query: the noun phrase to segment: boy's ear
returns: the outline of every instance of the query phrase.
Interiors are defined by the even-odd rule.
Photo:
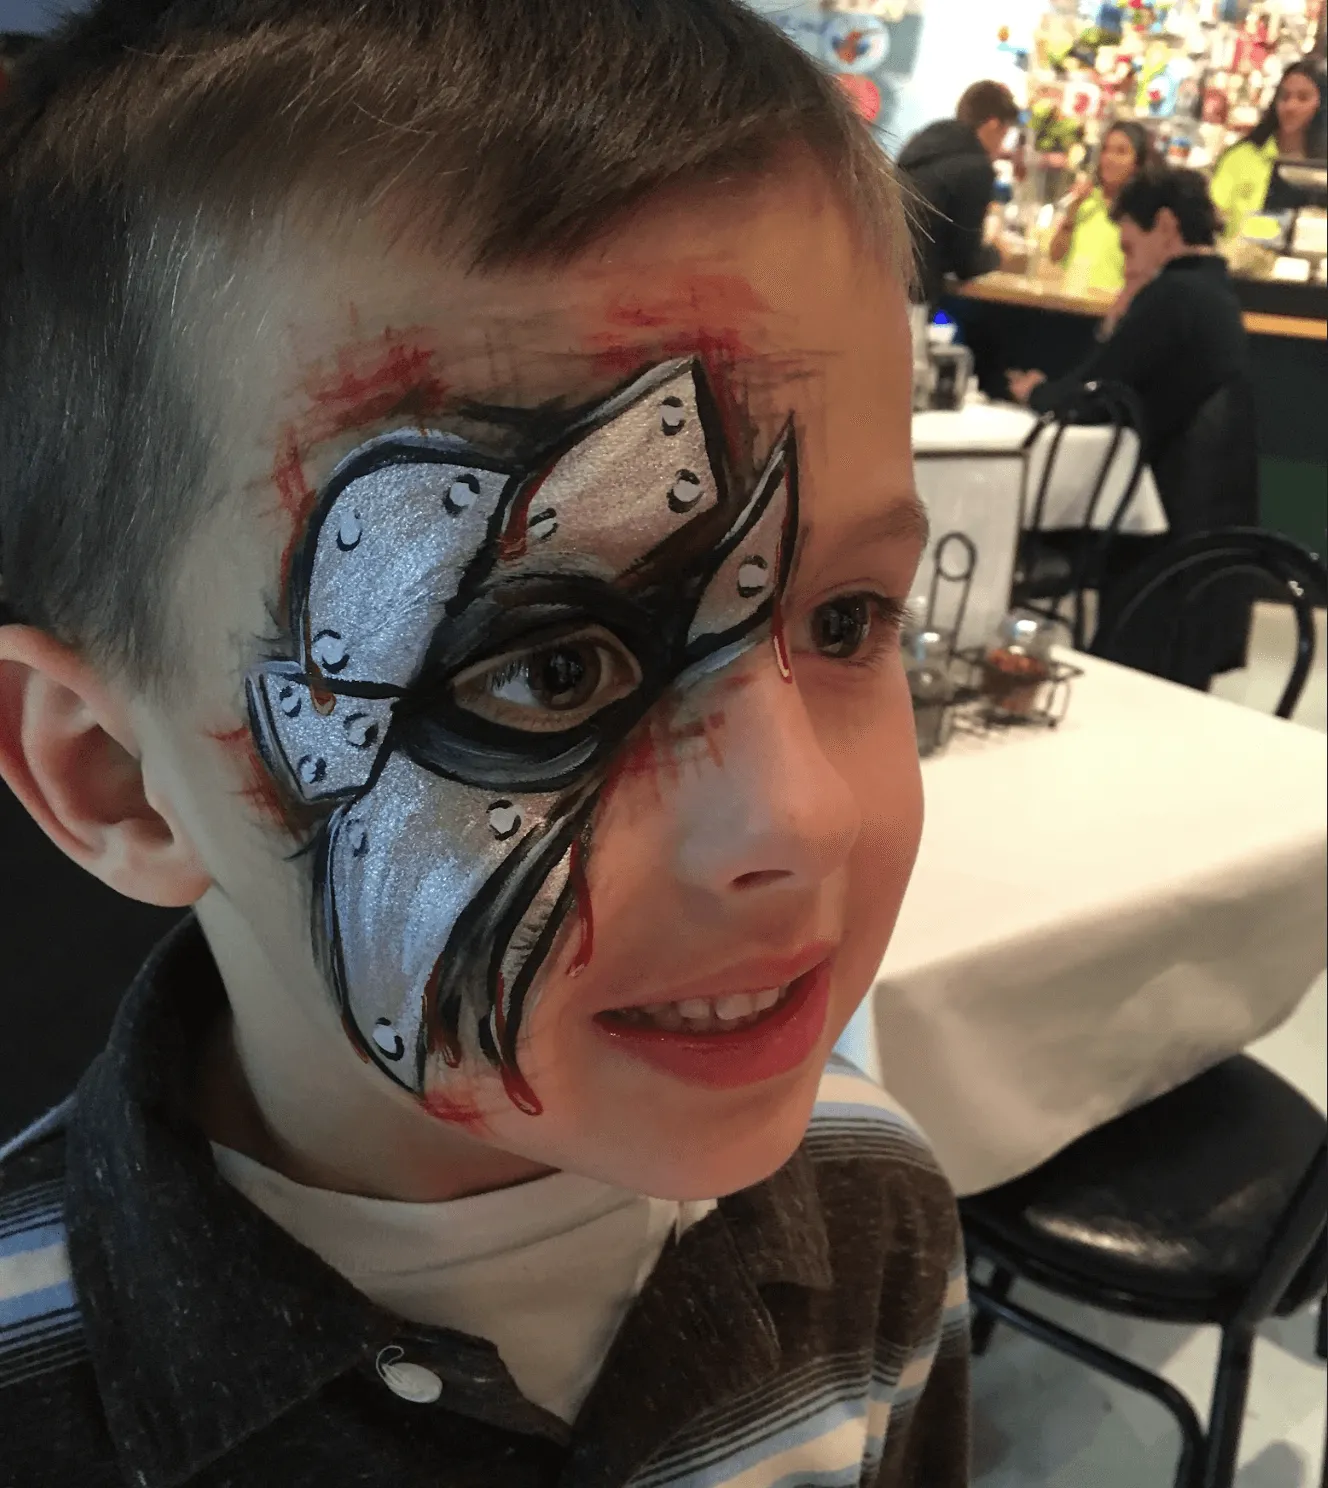
[[[187,906],[201,897],[211,883],[191,842],[168,810],[149,801],[128,711],[82,658],[47,634],[23,625],[0,626],[0,774],[39,826],[73,860],[115,890],[137,900],[168,907]]]

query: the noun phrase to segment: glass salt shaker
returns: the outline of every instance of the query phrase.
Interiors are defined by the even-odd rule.
[[[921,630],[913,639],[907,654],[906,667],[912,701],[919,756],[924,758],[936,752],[943,745],[948,732],[949,712],[954,700],[955,690],[950,675],[951,646],[949,637],[935,630]]]

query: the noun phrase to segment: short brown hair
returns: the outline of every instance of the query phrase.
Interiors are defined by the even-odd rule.
[[[0,597],[15,614],[147,685],[168,680],[166,598],[177,550],[222,485],[211,456],[210,410],[180,366],[199,361],[171,309],[207,246],[243,247],[292,201],[308,199],[333,225],[399,196],[410,203],[410,231],[479,269],[571,257],[635,204],[672,183],[773,174],[793,148],[812,158],[898,274],[907,277],[908,236],[890,166],[840,88],[783,34],[738,0],[182,0],[99,0],[28,55],[0,126]]]
[[[956,114],[958,120],[976,130],[994,118],[1007,125],[1018,121],[1020,109],[1008,87],[994,80],[982,80],[972,84],[964,91],[957,105]]]

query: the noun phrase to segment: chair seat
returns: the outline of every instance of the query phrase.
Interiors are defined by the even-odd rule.
[[[1253,1282],[1270,1239],[1325,1136],[1325,1117],[1293,1087],[1252,1058],[1237,1055],[1188,1083],[1087,1134],[1028,1175],[960,1202],[966,1231],[979,1253],[985,1241],[1031,1279],[1087,1300],[1148,1310],[1157,1316],[1221,1322],[1224,1302]],[[1320,1244],[1276,1310],[1285,1315],[1321,1291],[1328,1262]]]

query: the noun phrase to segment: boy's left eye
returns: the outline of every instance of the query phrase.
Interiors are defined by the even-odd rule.
[[[503,726],[535,732],[559,732],[576,728],[608,705],[630,695],[642,683],[640,665],[618,639],[602,629],[593,628],[471,667],[452,680],[452,694],[457,704],[480,717]]]
[[[810,618],[810,639],[812,648],[825,657],[833,659],[852,659],[881,645],[895,633],[902,618],[902,606],[873,594],[861,593],[839,597],[822,604],[813,611]]]

